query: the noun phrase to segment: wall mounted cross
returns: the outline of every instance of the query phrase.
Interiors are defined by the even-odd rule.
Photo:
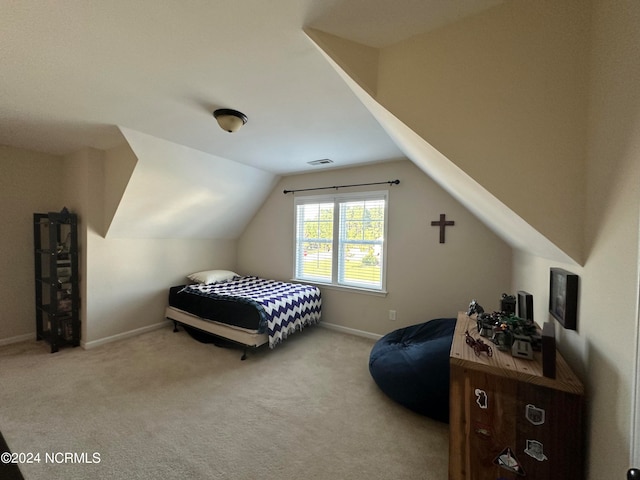
[[[440,214],[440,218],[439,221],[433,221],[431,222],[431,226],[439,226],[440,228],[440,232],[439,243],[445,243],[445,227],[448,226],[454,226],[456,222],[452,221],[447,221],[445,220],[446,216],[446,214]]]

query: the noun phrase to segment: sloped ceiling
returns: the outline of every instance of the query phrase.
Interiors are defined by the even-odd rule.
[[[43,2],[39,0],[1,0],[0,30],[2,34],[0,88],[0,144],[60,155],[70,154],[86,147],[108,150],[121,144],[120,126],[277,174],[285,174],[313,170],[306,162],[324,158],[332,159],[336,167],[396,159],[403,154],[321,56],[303,32],[304,26],[315,25],[344,36],[358,31],[358,40],[377,45],[397,41],[410,35],[463,17],[495,4],[496,0],[286,0],[271,2],[261,0],[186,2],[175,0],[137,0],[133,2],[93,0]],[[234,108],[246,114],[250,121],[240,132],[230,135],[220,130],[211,114],[217,108]]]
[[[578,2],[544,2],[509,2],[434,31],[423,33],[389,46],[377,49],[313,29],[306,30],[333,66],[396,142],[403,152],[512,246],[559,262],[583,264],[584,260],[584,226],[585,162],[587,145],[589,49],[590,28],[589,11]]]
[[[259,0],[195,2],[142,0],[127,2],[94,0],[43,2],[39,0],[1,0],[0,29],[2,33],[0,87],[0,144],[60,155],[70,154],[87,147],[108,151],[122,142],[118,125],[197,150],[279,174],[312,170],[306,162],[329,157],[339,166],[394,159],[402,155],[375,120],[322,59],[302,31],[303,25],[331,12],[340,1],[284,0],[269,2]],[[218,108],[232,108],[244,112],[250,120],[240,132],[232,135],[220,130],[211,113]]]
[[[112,218],[107,220],[108,227],[106,238],[237,238],[280,178],[272,173],[196,150],[129,129],[121,127],[121,131],[137,160],[123,196]]]
[[[136,159],[121,198],[108,198],[107,237],[191,237],[224,238],[237,236],[278,175],[314,170],[307,162],[330,157],[336,167],[398,159],[404,155],[370,113],[329,66],[303,32],[303,26],[317,23],[341,33],[353,19],[363,26],[367,42],[388,43],[490,6],[494,0],[463,0],[454,4],[448,0],[322,0],[280,0],[272,3],[259,0],[195,2],[144,0],[125,2],[96,0],[43,2],[39,0],[0,0],[2,41],[0,48],[0,144],[58,155],[70,155],[87,147],[107,151],[111,157],[122,148],[123,134]],[[250,118],[246,126],[233,135],[219,129],[211,113],[217,108],[237,108]],[[388,22],[388,8],[393,3],[394,22]]]
[[[342,0],[327,3],[331,8],[319,10],[307,26],[364,45],[376,48],[385,47],[418,34],[434,30],[479,13],[504,2],[504,0],[404,0],[397,1],[381,0]]]
[[[410,159],[497,234],[513,247],[550,259],[564,263],[575,264],[575,260],[534,228],[486,189],[453,163],[445,156],[413,131],[376,101],[369,93],[356,82],[325,52],[326,58],[363,103],[372,113],[403,151]],[[317,39],[325,38],[320,32],[308,32]]]
[[[240,233],[279,176],[312,170],[309,161],[330,157],[338,168],[408,156],[470,206],[485,205],[478,215],[518,249],[540,234],[509,214],[506,201],[497,206],[509,219],[495,213],[490,204],[477,203],[471,192],[483,190],[476,185],[459,186],[463,171],[428,169],[417,144],[430,137],[404,129],[409,119],[391,116],[375,100],[377,58],[381,48],[391,46],[411,36],[460,21],[504,4],[498,0],[326,0],[301,0],[224,2],[216,0],[192,6],[176,1],[105,2],[98,0],[53,2],[1,0],[3,12],[0,23],[3,33],[0,108],[0,143],[64,156],[87,147],[110,151],[121,146],[123,134],[137,161],[113,216],[107,221],[109,237],[190,238],[234,238]],[[350,84],[339,67],[336,71],[303,31],[309,26],[337,35],[357,46],[350,54],[361,57],[347,77],[361,76],[360,84]],[[223,107],[239,109],[249,116],[249,123],[236,134],[220,131],[211,112]],[[446,156],[435,163],[445,165]],[[521,232],[513,234],[514,224]]]

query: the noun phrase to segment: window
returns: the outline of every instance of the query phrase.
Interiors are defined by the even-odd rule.
[[[380,291],[385,290],[385,250],[387,203],[387,191],[365,193],[303,197],[297,197],[295,201],[295,278],[300,280]]]

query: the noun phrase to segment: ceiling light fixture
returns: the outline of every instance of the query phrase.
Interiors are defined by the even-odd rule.
[[[222,129],[231,133],[238,131],[248,120],[247,116],[240,112],[232,109],[218,109],[213,112],[213,115]]]

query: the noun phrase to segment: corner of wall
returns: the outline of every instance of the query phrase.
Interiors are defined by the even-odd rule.
[[[303,31],[312,41],[342,67],[364,89],[370,94],[376,96],[378,85],[379,49],[355,42],[311,28],[308,28]]]
[[[127,186],[138,161],[137,156],[128,143],[122,145],[109,150],[105,154],[104,177],[105,188],[104,205],[104,228],[105,236],[108,236],[109,228],[117,211]]]

